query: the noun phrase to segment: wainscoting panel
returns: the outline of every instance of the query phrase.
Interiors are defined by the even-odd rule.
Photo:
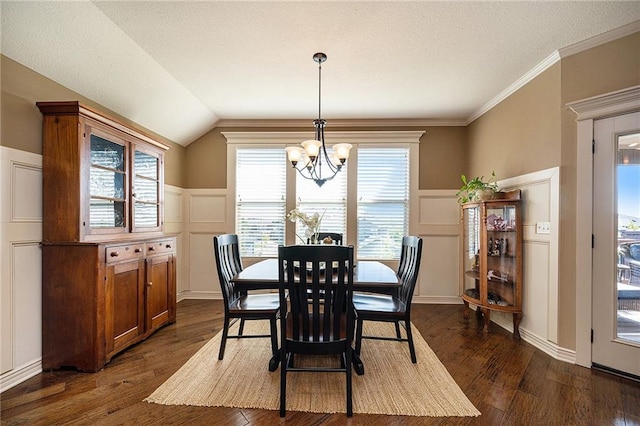
[[[215,260],[213,252],[213,237],[216,233],[191,233],[189,237],[190,241],[189,252],[190,264],[191,266],[189,280],[190,286],[187,292],[189,298],[221,298],[221,294],[215,264]]]
[[[548,169],[500,181],[499,185],[506,190],[521,189],[523,200],[523,251],[524,255],[523,306],[523,319],[520,329],[525,329],[531,334],[552,344],[557,342],[558,308],[558,288],[559,188],[559,167]],[[550,222],[550,234],[536,234],[536,226],[537,222]]]
[[[209,193],[198,193],[190,192],[190,214],[189,219],[191,223],[195,223],[199,222],[206,223],[226,223],[227,219],[226,214],[226,193],[221,194]]]
[[[446,191],[443,195],[441,190],[434,194],[435,191],[424,191],[426,194],[420,196],[420,200],[419,221],[420,225],[448,225],[459,226],[460,222],[460,213],[456,196],[450,191]]]
[[[13,334],[15,339],[13,366],[19,367],[28,364],[34,360],[41,358],[41,340],[33,337],[42,335],[41,315],[42,307],[42,254],[39,241],[32,241],[13,244],[11,257],[12,263],[12,281],[14,310],[15,314],[13,318],[14,323]]]
[[[0,392],[39,373],[41,368],[41,250],[39,245],[42,238],[42,156],[1,146],[0,147],[0,336],[1,340],[0,365]]]
[[[550,267],[550,247],[547,242],[533,241],[525,241],[523,248],[524,253],[523,272],[524,283],[523,292],[523,317],[521,325],[522,327],[539,336],[549,336],[548,324],[549,324],[549,284],[550,279],[549,275]]]
[[[411,229],[409,234],[422,236],[423,242],[423,249],[421,267],[414,297],[414,303],[434,303],[457,304],[461,303],[460,292],[461,281],[460,276],[461,233],[460,212],[455,190],[419,190],[418,212],[414,213],[417,217],[417,229]]]
[[[181,300],[179,296],[185,287],[188,286],[188,277],[185,273],[189,270],[185,266],[188,262],[188,255],[183,248],[187,246],[184,240],[185,236],[183,220],[186,216],[183,212],[185,208],[184,195],[184,189],[169,185],[165,185],[164,210],[164,229],[165,233],[176,237],[176,250],[177,260],[175,265],[177,281],[176,285],[177,301]]]
[[[40,188],[41,193],[43,175],[41,166],[35,166],[16,162],[12,162],[12,216],[11,220],[14,222],[42,222],[42,197],[34,197],[32,192],[26,192],[25,188],[35,189]]]
[[[183,216],[189,220],[182,224],[184,251],[189,263],[183,263],[183,275],[186,279],[184,285],[178,290],[178,300],[207,298],[208,299],[222,299],[215,267],[215,261],[213,251],[213,236],[221,234],[234,232],[232,220],[227,220],[228,216],[227,212],[233,210],[227,207],[227,191],[222,189],[184,189],[183,194]]]
[[[419,285],[417,293],[416,302],[429,303],[461,303],[459,298],[460,290],[459,280],[460,262],[459,252],[461,239],[456,235],[420,235],[423,239],[423,247],[421,267],[419,275]]]

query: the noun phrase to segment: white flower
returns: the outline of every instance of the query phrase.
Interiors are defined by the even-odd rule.
[[[316,211],[314,214],[310,215],[300,211],[297,208],[292,210],[288,213],[286,217],[289,221],[293,222],[300,221],[305,228],[305,235],[307,239],[312,239],[312,237],[318,233],[320,226],[323,214],[321,217]],[[303,243],[306,241],[296,234],[300,238]]]

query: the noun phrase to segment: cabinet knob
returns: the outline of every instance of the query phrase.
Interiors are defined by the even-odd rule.
[[[155,249],[155,247],[153,246],[151,246],[147,249],[150,251],[154,251]]]
[[[110,256],[113,257],[117,257],[119,256],[119,252],[115,251],[114,251],[110,253]]]
[[[139,248],[137,248],[133,251],[136,253],[140,253],[142,250]]]
[[[147,285],[150,287],[153,285],[152,281],[149,281]]]
[[[173,247],[169,244],[167,244],[166,247],[167,249],[171,249]]]

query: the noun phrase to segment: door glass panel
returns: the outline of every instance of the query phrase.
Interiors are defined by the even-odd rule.
[[[158,222],[158,206],[155,204],[148,204],[135,202],[135,220],[136,226],[141,227],[153,227],[157,226]]]
[[[158,179],[158,157],[153,156],[139,151],[135,151],[135,157],[134,161],[135,171],[136,175],[143,176],[153,179]]]
[[[512,204],[503,206],[487,208],[486,228],[487,232],[487,292],[488,303],[503,306],[516,306],[516,296],[515,281],[517,276],[515,251],[516,245],[516,207]]]
[[[463,258],[464,266],[464,293],[469,297],[480,300],[479,278],[480,274],[479,254],[480,248],[480,209],[476,206],[463,209],[464,219],[463,223],[464,229],[464,254]]]
[[[124,171],[124,159],[125,147],[121,145],[92,134],[91,137],[91,161],[92,165],[100,166],[120,171]]]
[[[157,181],[150,180],[137,176],[136,177],[134,183],[136,196],[136,200],[139,201],[151,202],[156,203],[158,200],[158,185]]]
[[[126,189],[125,158],[125,147],[119,144],[92,134],[90,138],[90,153],[91,165],[89,173],[90,202],[89,211],[90,228],[104,228],[125,227]]]
[[[90,223],[92,228],[100,228],[125,227],[124,202],[118,202],[110,200],[91,198],[90,207]]]
[[[155,227],[159,226],[159,168],[159,158],[141,151],[135,151],[134,156],[134,177],[133,181],[134,193],[134,225],[136,228],[145,227]]]
[[[617,256],[618,260],[616,309],[617,315],[617,338],[640,343],[640,134],[625,135],[618,138],[617,164]]]

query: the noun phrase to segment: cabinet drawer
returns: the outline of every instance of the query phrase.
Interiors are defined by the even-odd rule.
[[[144,256],[144,244],[140,243],[141,244],[132,244],[113,246],[109,246],[105,248],[105,258],[107,264],[112,263],[135,259],[142,259]]]
[[[173,253],[175,252],[175,240],[171,239],[167,240],[163,240],[159,241],[147,242],[145,246],[145,250],[146,256],[151,256],[160,254]]]

